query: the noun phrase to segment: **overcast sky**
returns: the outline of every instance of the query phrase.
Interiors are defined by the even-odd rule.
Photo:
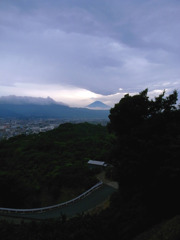
[[[166,88],[167,94],[175,89],[179,90],[180,84],[180,0],[174,0],[60,0],[0,0],[0,96],[14,95],[25,96],[50,97],[58,101],[64,102],[72,106],[83,106],[96,100],[100,100],[111,106],[120,100],[124,93],[136,93],[148,88],[151,96]]]

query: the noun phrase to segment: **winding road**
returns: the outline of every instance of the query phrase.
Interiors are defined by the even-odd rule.
[[[30,212],[26,213],[22,212],[1,212],[0,215],[0,219],[6,217],[10,217],[24,219],[32,219],[41,220],[45,219],[58,218],[62,217],[62,215],[66,215],[66,217],[70,218],[79,214],[81,214],[91,210],[95,208],[99,205],[101,204],[109,198],[111,194],[117,191],[118,186],[119,185],[115,182],[110,181],[105,178],[105,173],[103,172],[96,177],[103,182],[102,187],[98,188],[89,194],[85,197],[77,201],[67,205],[60,208],[55,208],[47,211],[39,212],[34,212],[30,213]]]

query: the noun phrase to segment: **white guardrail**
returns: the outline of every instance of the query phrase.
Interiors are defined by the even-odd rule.
[[[103,182],[100,181],[95,185],[77,197],[70,200],[56,205],[40,208],[24,209],[5,208],[0,208],[0,212],[9,213],[28,213],[39,212],[39,213],[51,210],[57,208],[61,208],[68,205],[76,202],[81,199],[82,199],[88,195],[95,190],[99,188],[103,185]]]

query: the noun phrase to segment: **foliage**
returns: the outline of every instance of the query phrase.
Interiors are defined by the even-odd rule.
[[[110,114],[109,116],[110,120],[109,129],[114,132],[118,135],[125,134],[129,133],[134,128],[141,125],[141,124],[150,119],[157,117],[161,114],[167,114],[172,111],[177,109],[174,105],[175,105],[177,100],[177,91],[174,91],[173,93],[166,97],[164,97],[165,93],[165,91],[153,100],[149,100],[148,93],[148,89],[145,89],[145,90],[136,95],[132,96],[128,94],[127,94],[110,110]]]
[[[1,190],[0,203],[1,207],[17,207],[21,208],[26,207],[37,207],[41,206],[41,195],[44,195],[44,192],[55,200],[60,196],[62,187],[75,189],[77,188],[83,191],[95,184],[96,180],[93,173],[89,169],[87,165],[87,160],[92,158],[99,160],[106,158],[108,149],[111,147],[111,137],[104,126],[99,125],[95,125],[87,123],[77,124],[66,123],[61,125],[52,131],[27,136],[23,135],[12,138],[6,141],[4,140],[0,142],[0,192]]]
[[[149,100],[147,89],[137,95],[133,96],[126,95],[110,112],[110,120],[109,129],[114,132],[118,137],[116,145],[114,147],[111,157],[111,161],[117,170],[117,179],[119,183],[121,191],[121,197],[116,199],[116,203],[119,207],[118,202],[134,216],[130,222],[137,222],[137,219],[141,219],[140,223],[142,227],[149,224],[153,224],[163,219],[165,219],[180,213],[180,209],[179,205],[180,199],[178,192],[180,179],[180,124],[180,110],[176,109],[177,92],[175,91],[165,98],[165,92],[153,100]],[[133,231],[134,223],[131,228],[131,234]],[[139,210],[137,216],[135,213],[138,208]]]

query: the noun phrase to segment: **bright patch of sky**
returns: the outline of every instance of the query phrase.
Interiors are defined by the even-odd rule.
[[[22,96],[45,97],[49,96],[57,101],[64,102],[72,106],[85,106],[95,100],[100,100],[112,107],[126,93],[136,93],[148,88],[151,94],[165,89],[169,92],[180,88],[180,70],[179,66],[180,56],[180,30],[179,26],[180,18],[180,2],[176,0],[150,0],[146,1],[138,0],[93,0],[89,1],[85,0],[30,0],[0,0],[0,96],[14,95]]]

